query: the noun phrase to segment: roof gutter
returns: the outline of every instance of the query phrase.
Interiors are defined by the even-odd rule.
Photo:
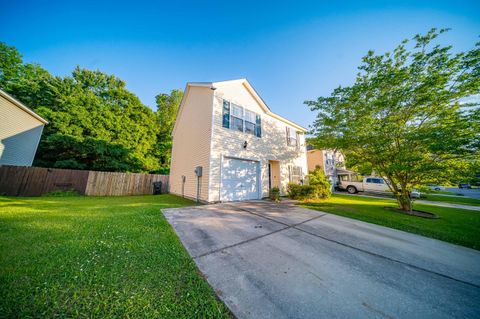
[[[46,124],[50,123],[32,110],[16,99],[14,98],[4,91],[0,89],[0,95],[11,102],[24,111],[29,114],[33,117],[45,124]]]

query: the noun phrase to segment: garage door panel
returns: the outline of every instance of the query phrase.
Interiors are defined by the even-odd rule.
[[[229,158],[225,158],[222,167],[222,175],[221,198],[222,201],[232,201],[254,199],[258,199],[258,169],[259,171],[258,162],[252,161]]]

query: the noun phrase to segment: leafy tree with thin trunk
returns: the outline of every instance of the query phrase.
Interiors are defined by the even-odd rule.
[[[411,41],[405,40],[391,52],[379,55],[371,51],[364,57],[354,84],[348,87],[338,87],[328,96],[305,102],[312,110],[318,112],[312,128],[314,138],[310,141],[315,147],[337,149],[343,152],[349,161],[361,163],[386,179],[402,210],[411,212],[412,206],[409,191],[415,186],[434,179],[448,179],[479,158],[480,132],[480,95],[480,42],[467,52],[452,53],[452,47],[433,43],[448,29],[433,29],[424,35],[416,35]]]
[[[172,146],[172,133],[178,110],[184,94],[182,90],[176,89],[171,90],[170,94],[163,93],[156,95],[156,103],[157,107],[156,116],[158,128],[157,131],[157,143],[156,147],[157,155],[160,161],[161,168],[166,172],[169,170]]]

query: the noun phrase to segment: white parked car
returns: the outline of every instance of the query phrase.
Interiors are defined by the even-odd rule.
[[[416,198],[420,199],[421,198],[421,194],[420,191],[419,191],[416,189],[412,189],[411,193],[410,194],[411,198]]]
[[[351,176],[347,177],[351,180],[346,180],[348,178],[341,179],[339,181],[336,188],[346,190],[349,194],[354,194],[358,192],[377,192],[381,193],[390,192],[390,190],[384,179],[380,177],[366,177],[360,182],[356,182],[352,180]],[[421,199],[421,192],[416,189],[412,189],[410,193],[410,198]]]
[[[387,192],[391,190],[389,188],[382,177],[366,177],[360,182],[340,180],[337,186],[340,189],[345,189],[348,193],[353,194],[359,192],[365,192],[363,191],[372,192]]]

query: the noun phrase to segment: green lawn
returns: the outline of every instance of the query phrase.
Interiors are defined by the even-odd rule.
[[[458,196],[445,196],[429,194],[425,194],[425,198],[421,198],[423,199],[431,201],[436,201],[455,204],[470,205],[476,206],[480,206],[480,200],[466,197]]]
[[[384,209],[385,206],[396,207],[396,202],[393,200],[341,195],[335,194],[330,199],[323,201],[300,203],[305,207],[335,214],[397,229],[469,247],[480,250],[480,212],[467,210],[441,207],[429,205],[415,204],[414,208],[419,210],[433,213],[440,217],[439,219],[428,219],[401,214],[388,209]]]
[[[173,230],[160,212],[161,208],[186,206],[194,203],[172,195],[111,197],[53,197],[23,198],[0,197],[0,317],[37,318],[69,317],[76,318],[123,318],[127,317],[148,318],[184,318],[229,317],[228,309],[216,297],[210,286],[202,277],[193,261],[183,247]]]

